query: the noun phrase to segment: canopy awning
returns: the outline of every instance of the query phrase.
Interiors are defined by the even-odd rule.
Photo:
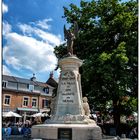
[[[21,111],[34,112],[38,112],[38,109],[34,108],[19,108],[21,107],[17,108],[17,110]]]
[[[46,108],[48,109],[40,109],[40,112],[49,112],[50,110],[50,108]]]
[[[11,111],[3,113],[3,117],[23,117],[18,114],[14,112]]]
[[[40,113],[42,112],[31,115],[33,117],[47,117],[49,115],[46,113]]]

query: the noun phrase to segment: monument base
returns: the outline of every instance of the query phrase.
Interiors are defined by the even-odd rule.
[[[32,128],[32,130],[31,137],[35,139],[50,140],[100,140],[102,139],[101,128],[95,124],[91,124],[93,123],[89,124],[48,124],[34,125]]]

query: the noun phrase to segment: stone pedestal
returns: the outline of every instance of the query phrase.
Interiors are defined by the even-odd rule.
[[[39,125],[33,126],[32,137],[33,135],[35,139],[36,138],[40,139],[40,138],[44,140],[102,140],[101,134],[101,130],[97,125],[93,124],[62,124],[42,124],[44,125]],[[59,130],[61,130],[62,135],[59,135]],[[65,129],[66,131],[67,129],[67,134],[63,134],[64,131],[66,133]],[[73,133],[68,133],[69,131]]]
[[[55,102],[53,103],[52,108],[51,118],[45,122],[48,124],[37,125],[32,127],[32,137],[35,138],[40,138],[54,140],[59,140],[57,139],[66,140],[101,140],[101,131],[100,127],[96,125],[96,123],[87,116],[84,113],[82,97],[81,82],[81,78],[79,72],[79,68],[82,64],[81,60],[74,56],[70,56],[62,59],[58,62],[59,66],[60,66],[61,70],[58,87],[56,96],[54,99]]]

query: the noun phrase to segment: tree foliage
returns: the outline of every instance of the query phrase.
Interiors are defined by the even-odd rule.
[[[105,105],[107,101],[112,100],[113,102],[114,112],[116,111],[118,115],[123,114],[125,110],[129,112],[128,114],[133,110],[133,106],[131,100],[127,100],[127,107],[123,102],[123,97],[132,97],[137,98],[138,94],[138,5],[137,1],[129,1],[124,3],[120,1],[116,0],[100,0],[96,1],[94,0],[88,1],[81,0],[80,7],[75,6],[77,5],[71,4],[69,8],[64,7],[64,16],[69,24],[70,23],[72,28],[75,21],[78,23],[79,29],[79,35],[75,41],[74,46],[74,52],[80,59],[84,60],[84,63],[80,70],[82,77],[82,85],[83,95],[88,96],[90,104],[94,106],[95,110],[99,106],[101,110]],[[58,58],[62,57],[66,51],[66,47],[64,43],[63,45],[55,47],[55,53]]]

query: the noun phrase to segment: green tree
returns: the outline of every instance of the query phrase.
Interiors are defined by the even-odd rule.
[[[74,43],[74,52],[80,59],[84,60],[84,64],[80,70],[82,75],[82,85],[83,95],[88,96],[91,106],[92,105],[96,108],[103,110],[105,109],[105,105],[108,101],[112,100],[113,103],[114,121],[117,131],[120,123],[120,115],[124,113],[124,112],[129,114],[133,109],[133,105],[129,102],[132,100],[127,100],[127,105],[122,103],[124,102],[123,97],[133,97],[137,99],[138,93],[138,6],[137,1],[129,1],[124,3],[117,0],[99,0],[97,1],[93,0],[89,2],[82,0],[79,7],[71,3],[69,8],[64,7],[64,17],[66,18],[67,22],[71,24],[71,30],[75,21],[78,23],[79,29],[79,35]],[[66,48],[65,44],[60,45],[55,48],[55,53],[58,58],[63,57],[66,52]]]

